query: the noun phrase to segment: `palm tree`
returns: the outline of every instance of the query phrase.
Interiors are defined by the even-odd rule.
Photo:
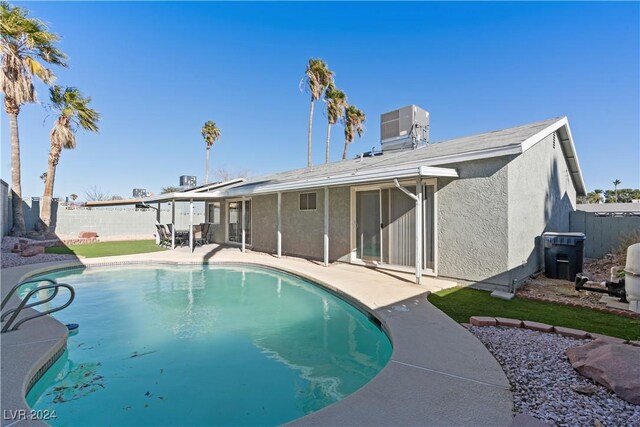
[[[346,95],[343,91],[338,89],[332,84],[330,84],[325,93],[325,98],[327,102],[327,112],[328,122],[326,148],[326,158],[325,163],[329,163],[330,151],[330,140],[331,126],[336,123],[344,117],[344,111],[348,104]]]
[[[617,186],[621,184],[621,181],[618,179],[617,179],[613,181],[615,193],[615,198],[617,204],[618,202],[618,197]]]
[[[39,20],[27,17],[28,12],[24,9],[0,2],[0,48],[1,60],[0,85],[4,98],[5,110],[8,116],[10,129],[11,153],[11,187],[13,211],[13,227],[11,234],[17,236],[25,235],[25,224],[22,206],[21,181],[21,170],[19,136],[17,119],[22,105],[35,102],[36,98],[33,82],[34,75],[47,84],[52,83],[55,75],[40,62],[66,67],[66,55],[54,46],[59,39],[57,35],[48,31],[45,25]]]
[[[210,149],[214,142],[218,140],[221,135],[221,131],[213,121],[207,121],[201,129],[201,133],[205,141],[206,145],[206,161],[205,180],[205,184],[208,184],[209,168],[209,161]]]
[[[76,87],[61,87],[57,85],[50,88],[50,98],[53,109],[59,114],[50,135],[50,147],[44,192],[41,203],[40,219],[37,223],[36,230],[43,232],[47,232],[50,225],[52,199],[56,169],[59,162],[62,149],[73,149],[77,146],[75,134],[78,128],[93,132],[98,132],[97,124],[101,115],[90,107],[91,97],[84,97]]]
[[[364,124],[366,117],[364,113],[356,107],[350,104],[345,110],[344,127],[345,125],[345,144],[342,158],[344,161],[347,157],[347,153],[348,145],[353,142],[356,132],[360,138],[364,132]]]
[[[314,102],[320,99],[325,92],[329,85],[333,83],[333,72],[329,70],[325,60],[310,58],[305,72],[306,76],[306,80],[311,96],[308,131],[308,167],[312,167],[312,127],[314,106]]]

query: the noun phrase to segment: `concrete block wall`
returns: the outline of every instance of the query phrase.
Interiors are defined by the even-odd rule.
[[[111,239],[124,238],[155,238],[156,209],[136,210],[133,206],[94,208],[89,209],[62,204],[52,203],[52,227],[54,232],[61,236],[70,237],[77,236],[80,231],[93,231],[98,233],[99,237]],[[35,223],[39,217],[40,203],[38,199],[27,199],[23,201],[26,230],[33,231]],[[188,229],[190,217],[187,203],[177,203],[176,208],[176,230]],[[205,222],[204,203],[194,203],[194,211],[193,224]],[[160,214],[160,223],[167,224],[171,222],[171,207],[167,204],[162,204]],[[7,203],[7,198],[3,197],[3,203]],[[5,219],[3,212],[3,228]]]
[[[584,256],[590,258],[601,258],[615,250],[620,244],[620,240],[625,236],[635,232],[640,232],[640,215],[630,216],[599,216],[594,212],[587,212],[578,210],[570,213],[570,227],[571,231],[584,233],[586,237]]]
[[[4,236],[9,234],[11,228],[12,216],[11,201],[9,198],[9,188],[7,183],[1,180],[0,181],[0,213],[1,217],[0,222],[0,237],[4,237]]]

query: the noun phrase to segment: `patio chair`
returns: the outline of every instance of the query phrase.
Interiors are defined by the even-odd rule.
[[[170,240],[167,240],[167,235],[166,231],[162,225],[158,224],[156,224],[157,233],[159,238],[159,245],[162,246],[166,246],[171,244]]]
[[[194,241],[197,246],[203,246],[204,244],[208,244],[209,242],[208,236],[210,228],[211,223],[203,223],[199,225],[200,230],[197,234],[197,237],[194,237]]]
[[[193,227],[194,239],[194,246],[202,246],[207,243],[208,243],[207,236],[209,229],[209,224],[205,223],[201,223]]]
[[[180,231],[176,230],[175,233],[175,244],[181,246],[181,247],[188,244],[188,238],[189,240],[188,234],[183,231]],[[168,237],[170,243],[171,245],[171,243],[173,224],[166,224]]]

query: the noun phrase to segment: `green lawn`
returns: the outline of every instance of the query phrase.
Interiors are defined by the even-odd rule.
[[[89,244],[51,247],[44,248],[46,253],[55,254],[68,254],[90,258],[134,254],[162,251],[167,249],[157,246],[154,240],[132,240],[130,241],[123,241],[101,242]]]
[[[468,323],[470,317],[475,315],[480,316],[502,317],[541,322],[557,326],[561,326],[633,340],[640,340],[640,320],[632,319],[612,314],[600,312],[586,308],[580,308],[551,303],[533,301],[516,298],[511,301],[507,301],[491,297],[489,292],[466,288],[453,288],[434,293],[429,296],[429,301],[456,321],[462,323]]]

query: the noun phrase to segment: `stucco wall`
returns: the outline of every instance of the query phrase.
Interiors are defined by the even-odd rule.
[[[457,179],[443,178],[438,179],[438,275],[475,282],[483,281],[489,283],[505,284],[503,273],[507,270],[508,260],[508,210],[507,181],[508,177],[507,164],[510,158],[502,157],[455,164],[443,165],[456,169],[459,175]]]
[[[273,194],[271,195],[258,196],[252,198],[252,236],[253,240],[252,245],[254,250],[269,252],[276,252],[277,248],[277,195]]]
[[[330,214],[329,231],[330,241],[329,245],[330,249],[330,259],[348,262],[350,259],[351,248],[350,247],[350,235],[351,231],[350,224],[350,203],[351,191],[349,187],[340,187],[329,189],[329,210]]]
[[[303,211],[299,210],[299,196],[302,192],[292,192],[282,193],[282,249],[283,255],[294,255],[319,259],[323,258],[324,250],[323,243],[324,221],[324,189],[315,189],[304,192],[316,192],[316,210]],[[346,187],[330,189],[329,210],[330,214],[329,231],[329,255],[331,260],[349,261],[350,255],[350,188]],[[277,194],[272,194],[252,197],[252,250],[273,253],[277,252]],[[222,202],[221,224],[212,226],[210,233],[216,243],[226,243],[225,228],[226,216],[224,212],[226,205]]]
[[[540,236],[544,231],[556,231],[561,232],[570,230],[569,215],[574,209],[576,204],[576,193],[561,147],[559,137],[555,143],[553,134],[545,138],[521,155],[516,157],[508,164],[509,236],[508,267],[511,281],[518,281],[543,268],[543,247]]]
[[[288,192],[282,194],[282,248],[283,254],[287,254],[296,255],[318,259],[323,257],[324,206],[324,189],[316,189],[303,192],[316,192],[316,209],[301,211],[299,208],[299,196],[300,192]]]
[[[11,228],[12,214],[11,204],[11,200],[9,197],[9,191],[8,184],[0,179],[0,214],[1,218],[0,223],[0,238],[10,233]]]

